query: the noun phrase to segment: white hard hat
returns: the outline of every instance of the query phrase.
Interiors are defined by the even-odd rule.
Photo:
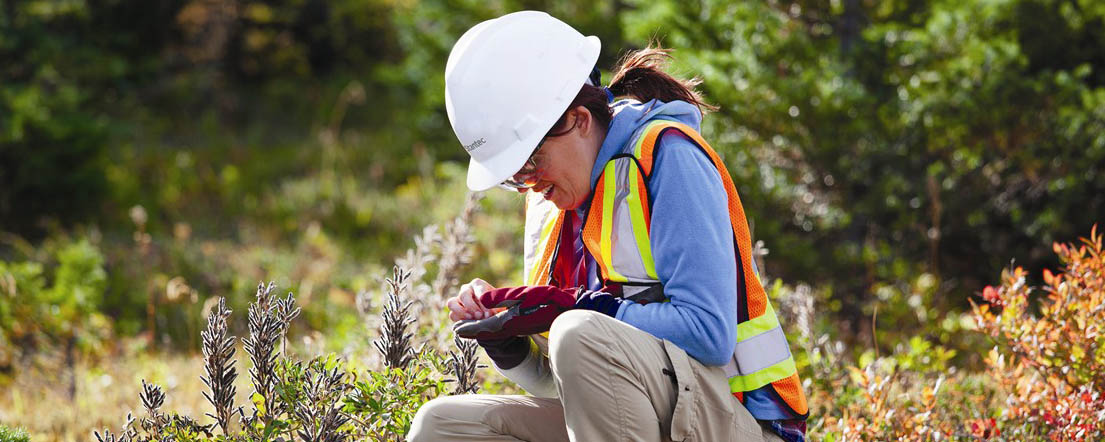
[[[565,23],[543,12],[521,11],[479,23],[461,36],[450,53],[445,72],[446,109],[454,132],[471,157],[466,184],[471,190],[480,191],[496,185],[518,172],[541,139],[557,121],[586,82],[598,58],[601,43],[596,36],[584,36]]]

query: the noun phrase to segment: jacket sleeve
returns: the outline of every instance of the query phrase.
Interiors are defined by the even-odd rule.
[[[651,201],[650,240],[657,273],[670,302],[645,304],[623,303],[616,314],[617,318],[655,336],[672,342],[705,365],[724,365],[731,359],[735,346],[737,315],[735,249],[725,190],[716,168],[707,156],[684,135],[669,130],[661,139],[648,187]]]

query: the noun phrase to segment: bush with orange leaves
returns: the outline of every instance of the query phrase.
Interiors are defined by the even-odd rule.
[[[847,370],[836,369],[837,375],[829,379],[819,379],[816,383],[823,384],[811,391],[811,437],[828,441],[928,441],[988,439],[1002,435],[991,417],[997,407],[993,386],[984,376],[950,367],[932,368],[909,367],[908,360],[920,356],[909,351],[875,359],[861,368],[847,365]]]
[[[1056,244],[1052,247],[1064,266],[1061,273],[1043,270],[1044,287],[1034,288],[1027,283],[1028,273],[1020,267],[1004,270],[1000,287],[985,287],[982,296],[985,303],[972,305],[979,331],[990,335],[996,342],[987,359],[989,373],[1008,395],[999,423],[1006,436],[1018,439],[1089,440],[1105,440],[1105,298],[1105,252],[1102,247],[1102,237],[1094,226],[1089,239],[1083,238],[1080,244]]]
[[[791,325],[795,324],[796,360],[806,384],[810,407],[809,434],[811,440],[838,441],[930,441],[987,439],[1001,436],[994,417],[999,415],[1000,398],[993,383],[986,374],[950,365],[957,352],[918,335],[897,344],[892,352],[880,354],[876,349],[870,349],[857,356],[854,349],[839,341],[834,341],[826,334],[811,340],[811,314],[814,302],[808,290],[785,291],[777,283],[773,291],[781,300],[781,309]],[[793,300],[805,298],[806,308],[795,309]],[[792,310],[800,313],[786,316]]]

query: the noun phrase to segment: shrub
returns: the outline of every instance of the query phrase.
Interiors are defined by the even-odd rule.
[[[884,316],[871,317],[873,340],[894,343],[892,352],[879,354],[878,348],[868,349],[836,340],[840,335],[833,333],[839,323],[828,321],[831,297],[825,289],[815,290],[807,286],[788,287],[776,278],[769,286],[769,295],[776,301],[809,399],[808,435],[811,440],[884,441],[972,440],[985,435],[985,427],[996,414],[995,387],[984,377],[951,365],[957,352],[934,342],[938,335],[922,333],[909,336],[907,331],[875,326]]]
[[[248,337],[241,339],[252,366],[249,371],[254,390],[250,398],[254,409],[250,415],[234,403],[237,377],[235,337],[230,334],[229,320],[232,312],[221,298],[210,312],[202,335],[205,375],[201,379],[210,391],[203,393],[215,412],[206,414],[216,422],[203,426],[186,416],[160,412],[165,397],[159,386],[143,383],[141,399],[147,415],[137,422],[130,414],[118,434],[106,430],[94,433],[100,442],[167,440],[246,440],[301,439],[307,441],[373,440],[398,442],[405,436],[420,405],[437,396],[448,393],[446,383],[455,382],[454,394],[478,392],[478,347],[474,341],[454,339],[458,351],[449,350],[446,358],[438,344],[443,331],[437,326],[439,309],[422,307],[439,304],[444,295],[455,289],[459,269],[468,263],[470,238],[468,225],[479,195],[471,195],[462,214],[448,226],[444,239],[429,227],[416,239],[417,247],[402,261],[413,267],[410,271],[396,264],[391,277],[384,280],[384,297],[364,290],[357,296],[357,304],[367,324],[379,317],[379,335],[373,343],[379,354],[380,371],[357,371],[331,353],[302,362],[287,356],[283,343],[291,321],[301,313],[291,292],[284,299],[274,295],[274,283],[258,285],[254,302],[248,306]],[[414,347],[415,323],[421,319],[433,326],[427,340],[434,345]],[[432,286],[428,282],[427,265],[441,252]],[[379,315],[373,315],[372,305],[380,296],[387,299]],[[456,379],[444,379],[442,375],[454,375]],[[409,301],[412,290],[418,299]]]
[[[953,355],[941,347],[934,347],[919,337],[909,341],[908,351],[899,351],[888,357],[861,356],[858,366],[847,367],[848,375],[838,365],[849,365],[841,345],[829,345],[824,338],[815,346],[802,339],[811,382],[811,432],[829,440],[971,440],[1001,438],[1017,440],[1103,440],[1105,434],[1105,341],[1105,250],[1095,225],[1089,237],[1082,239],[1080,244],[1052,244],[1063,266],[1060,272],[1042,271],[1043,287],[1031,286],[1028,273],[1021,266],[1004,270],[999,287],[984,287],[981,304],[972,302],[972,317],[978,331],[996,343],[985,359],[985,373],[969,374],[945,365]]]
[[[916,337],[907,344],[898,346],[897,351],[889,356],[877,357],[869,351],[860,356],[858,364],[853,365],[843,353],[844,345],[824,342],[810,357],[810,370],[815,374],[809,381],[814,387],[809,389],[811,409],[810,432],[813,439],[836,440],[899,440],[903,441],[956,440],[971,439],[980,435],[974,429],[978,422],[986,422],[993,408],[993,388],[983,380],[968,375],[945,364],[951,358],[950,351]]]
[[[396,280],[386,280],[392,302],[385,309],[384,316],[397,319],[384,325],[376,346],[384,358],[392,354],[404,355],[378,371],[358,372],[331,353],[302,362],[288,356],[280,345],[289,324],[298,314],[294,296],[275,297],[273,283],[258,285],[255,301],[249,305],[249,336],[241,340],[252,364],[249,372],[254,390],[251,396],[253,411],[248,414],[234,403],[236,374],[235,337],[229,334],[228,321],[232,313],[223,300],[209,313],[207,329],[202,333],[206,376],[201,379],[210,391],[204,393],[215,412],[206,414],[216,422],[204,426],[187,416],[163,413],[160,408],[166,398],[160,387],[144,382],[140,398],[145,409],[145,416],[137,421],[130,415],[118,434],[106,430],[95,433],[99,441],[202,440],[248,440],[299,439],[310,441],[365,440],[401,440],[409,428],[415,412],[426,401],[446,392],[446,382],[439,373],[452,372],[462,375],[456,382],[468,391],[477,390],[470,377],[477,364],[464,358],[476,353],[466,345],[448,360],[433,350],[412,351],[409,339],[409,302],[403,302],[408,272],[396,267]]]
[[[352,393],[347,396],[343,411],[356,417],[356,422],[362,433],[369,440],[383,441],[400,440],[409,430],[416,412],[426,401],[446,392],[446,386],[438,374],[443,362],[437,354],[431,351],[425,350],[419,353],[405,369],[391,368],[367,372],[363,378],[354,383]]]
[[[111,321],[100,312],[106,281],[102,254],[86,238],[62,244],[46,261],[56,262],[52,269],[37,261],[8,262],[0,260],[0,367],[11,368],[18,355],[28,356],[39,350],[63,348],[70,363],[76,354],[99,355],[111,330]]]
[[[1029,285],[1027,272],[1021,266],[1004,270],[1000,287],[986,287],[981,294],[985,303],[972,305],[978,328],[997,343],[986,358],[990,374],[1009,395],[1001,418],[1010,436],[1021,438],[1048,438],[1054,440],[1102,440],[1105,435],[1105,351],[1105,252],[1095,225],[1089,238],[1083,238],[1080,244],[1052,244],[1063,266],[1058,274],[1045,269],[1042,275],[1044,286],[1037,288]]]
[[[0,442],[29,442],[30,440],[29,435],[22,428],[13,428],[0,424]]]

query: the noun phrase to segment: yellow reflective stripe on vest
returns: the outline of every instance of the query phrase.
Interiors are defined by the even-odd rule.
[[[606,279],[617,282],[627,282],[628,278],[615,271],[613,263],[612,242],[613,214],[615,205],[616,189],[616,162],[612,161],[607,163],[604,169],[603,186],[603,205],[600,243],[601,255],[598,260],[603,266]]]
[[[647,223],[645,219],[643,205],[648,203],[647,196],[641,195],[639,191],[639,183],[642,179],[635,162],[630,161],[629,177],[631,181],[628,186],[630,190],[627,201],[632,222],[632,228],[640,258],[648,277],[658,281],[654,260],[652,255]]]
[[[542,228],[540,235],[539,243],[545,247],[556,247],[556,244],[549,244],[550,237],[553,233],[554,229],[558,223],[554,222],[550,222],[545,224]],[[530,276],[531,281],[527,281],[527,285],[543,285],[548,281],[539,281],[542,272],[537,271],[532,273]],[[544,263],[551,269],[553,263]]]
[[[731,392],[745,392],[754,390],[776,381],[786,378],[796,373],[796,365],[793,358],[788,358],[778,363],[751,374],[731,376],[728,380]]]
[[[555,250],[558,244],[559,231],[564,215],[551,201],[544,200],[541,195],[535,192],[530,192],[526,197],[526,224],[524,230],[524,270],[523,281],[528,285],[543,285],[549,283],[553,265],[552,260],[555,256]]]
[[[737,324],[737,338],[738,342],[744,341],[775,328],[780,327],[779,321],[770,302],[768,302],[765,311],[762,315],[744,322]]]
[[[638,159],[642,157],[644,141],[648,137],[641,136],[649,132],[655,127],[663,125],[670,125],[674,122],[663,120],[655,120],[646,124],[644,128],[640,129],[635,143],[634,152],[634,156]]]

